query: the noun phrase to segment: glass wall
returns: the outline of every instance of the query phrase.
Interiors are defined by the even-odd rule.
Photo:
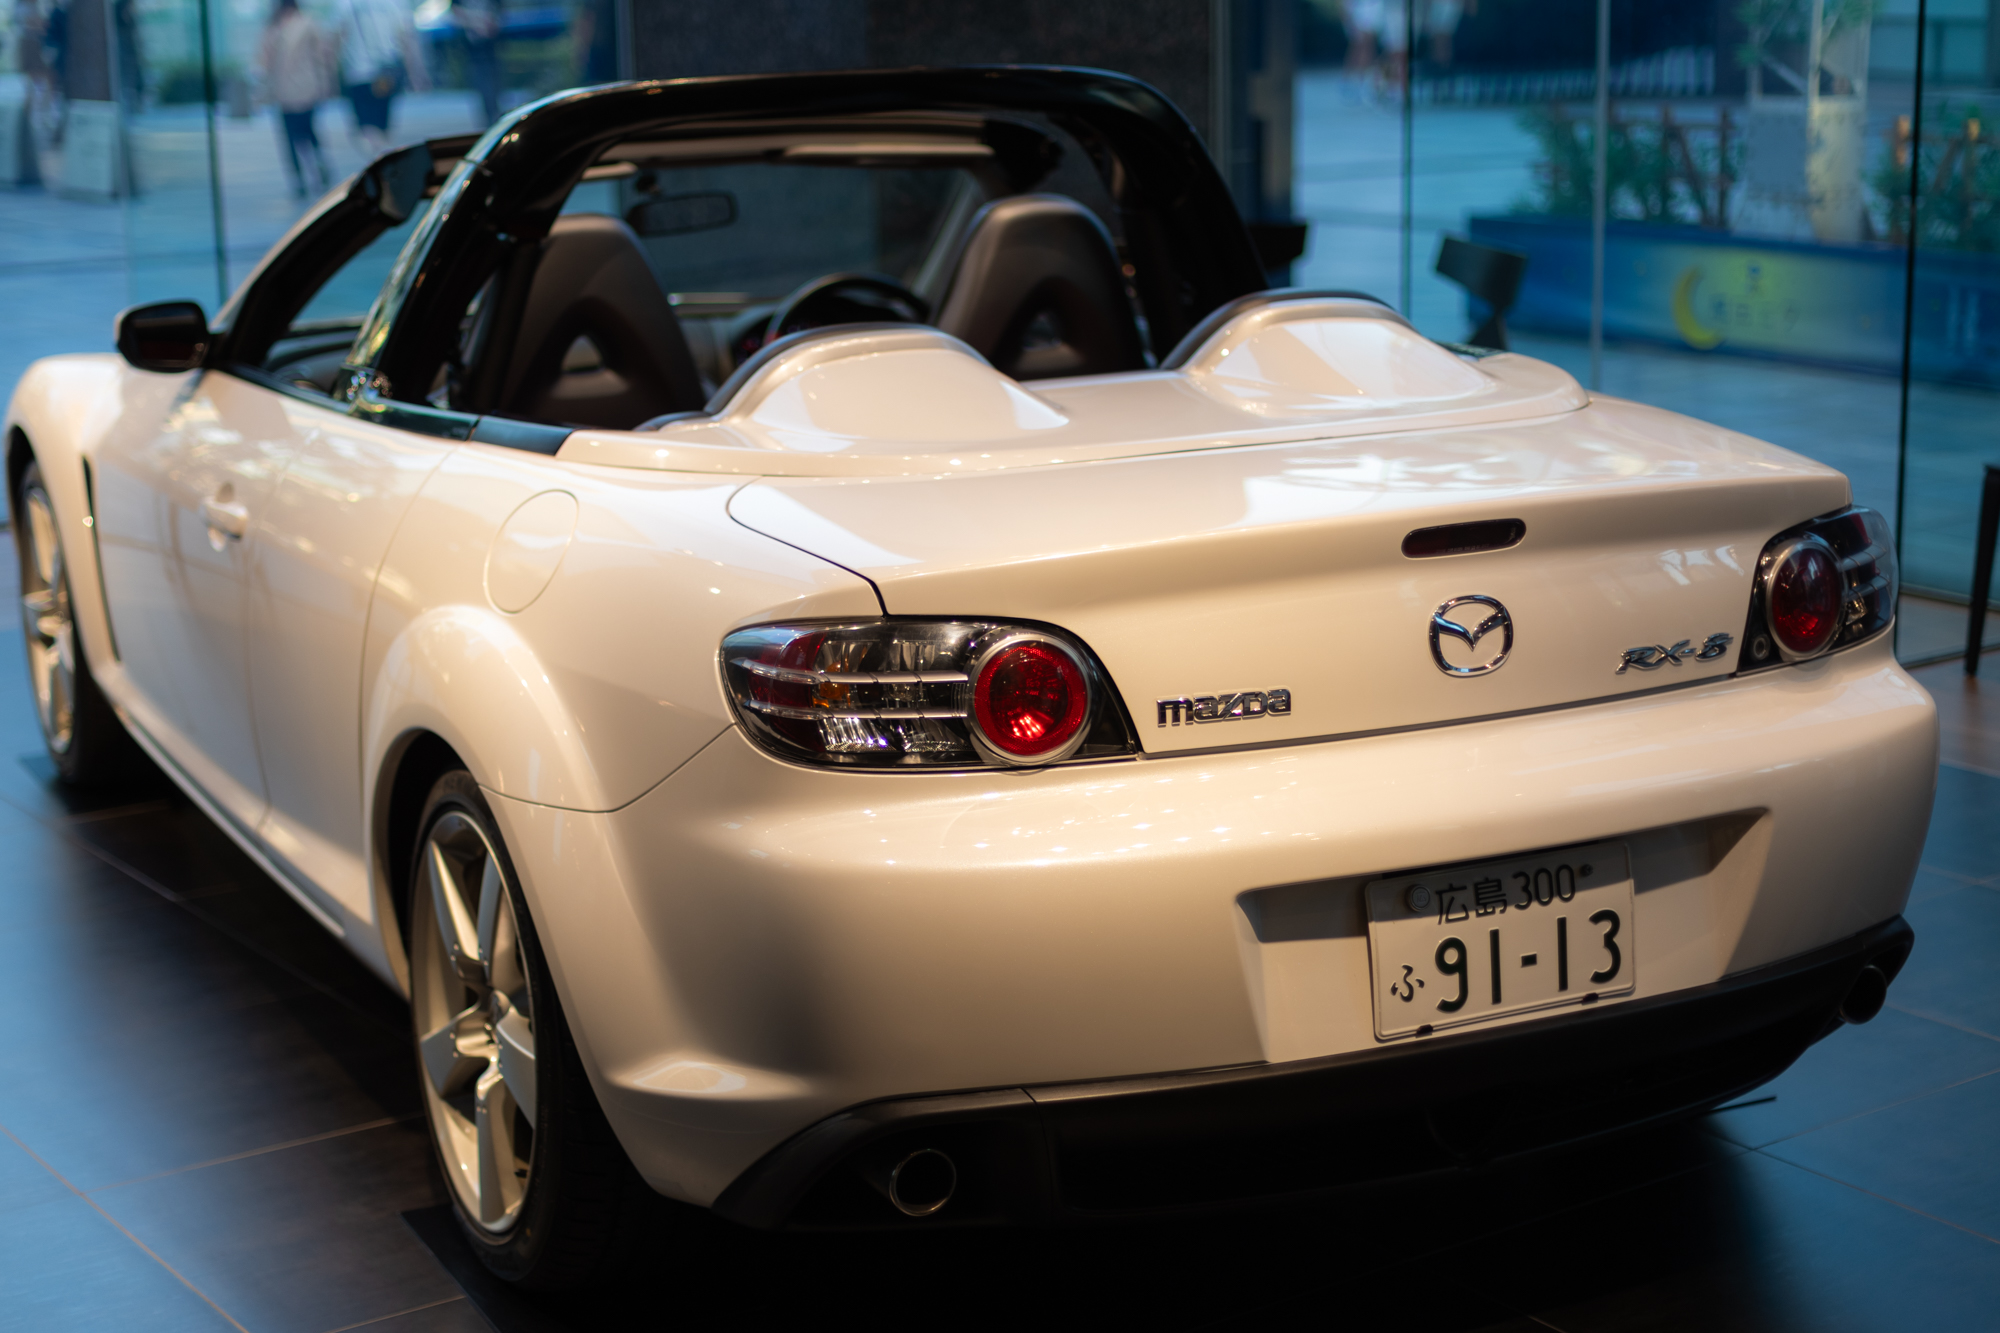
[[[1440,339],[1496,338],[1488,296],[1504,298],[1504,334],[1515,348],[1558,362],[1601,391],[1693,413],[1825,460],[1852,476],[1858,500],[1897,515],[1907,584],[1925,599],[1902,618],[1906,656],[1944,652],[1960,640],[1982,466],[2000,452],[1985,436],[2000,392],[2000,90],[2000,0],[1298,0],[1294,207],[1313,227],[1296,283],[1377,293]],[[0,385],[49,351],[107,349],[114,312],[132,302],[191,296],[213,309],[318,193],[388,145],[480,129],[505,110],[560,87],[617,77],[621,0],[9,0],[0,7],[0,293]]]
[[[1884,3],[1881,24],[1895,23],[1896,41],[1883,43],[1882,64],[1892,60],[1904,79],[1914,79],[1921,58],[1921,99],[1909,122],[1897,125],[1895,161],[1882,174],[1883,186],[1898,197],[1890,220],[1899,237],[1914,237],[1909,398],[1904,469],[1902,552],[1907,583],[1955,600],[1971,592],[1972,546],[1984,464],[2000,462],[2000,242],[2000,157],[1991,141],[2000,104],[2000,70],[1988,6],[1976,0]]]
[[[1304,0],[1297,130],[1297,208],[1314,226],[1298,282],[1378,293],[1439,339],[1494,341],[1489,296],[1505,301],[1504,334],[1512,348],[1559,363],[1596,389],[1716,421],[1825,461],[1850,475],[1857,501],[1897,516],[1908,588],[1898,646],[1909,661],[1961,648],[1982,462],[2000,460],[1989,426],[2000,385],[2000,159],[1992,147],[2000,31],[1989,32],[1990,0]],[[1446,253],[1448,237],[1479,248]]]
[[[11,316],[0,328],[0,384],[11,386],[31,360],[51,352],[107,349],[116,310],[143,301],[193,297],[212,312],[313,199],[389,146],[479,130],[504,111],[557,89],[619,77],[617,0],[110,0],[9,0],[0,10],[0,296]]]

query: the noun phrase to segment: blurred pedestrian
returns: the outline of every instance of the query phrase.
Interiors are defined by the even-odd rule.
[[[1408,50],[1408,0],[1345,0],[1344,17],[1349,36],[1349,72],[1372,74],[1377,96],[1400,95],[1406,74]]]
[[[577,83],[586,86],[610,82],[618,79],[617,35],[613,0],[579,0],[574,10],[570,29],[572,53],[576,63]]]
[[[498,43],[502,19],[496,0],[452,0],[449,13],[451,23],[456,28],[465,53],[468,77],[480,101],[485,125],[490,125],[498,118],[501,77]]]
[[[370,157],[386,149],[393,99],[401,90],[424,91],[430,87],[410,10],[402,0],[338,0],[334,10],[339,40],[339,64],[342,90],[354,111],[357,135]]]
[[[46,21],[41,0],[14,0],[13,28],[16,38],[15,65],[25,81],[34,126],[41,142],[51,136],[60,117],[61,91],[57,75],[49,60],[46,45]]]
[[[1423,19],[1422,26],[1429,39],[1431,63],[1441,72],[1454,64],[1454,34],[1463,18],[1477,13],[1478,0],[1427,0],[1420,12]]]
[[[69,26],[68,0],[54,0],[42,24],[42,57],[55,93],[53,121],[50,135],[52,145],[60,145],[66,127],[69,96],[68,76]]]
[[[276,0],[271,18],[263,31],[256,58],[265,98],[277,111],[296,196],[327,189],[332,180],[325,155],[316,133],[314,119],[318,106],[332,95],[333,39],[299,8],[298,0]]]
[[[135,113],[142,108],[145,94],[144,79],[145,60],[141,47],[137,14],[132,0],[113,0],[110,13],[116,46],[116,69],[118,84],[115,95],[128,113]]]

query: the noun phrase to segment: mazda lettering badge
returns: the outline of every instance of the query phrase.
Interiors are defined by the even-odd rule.
[[[1514,629],[1510,614],[1498,600],[1490,596],[1474,594],[1451,598],[1432,613],[1429,635],[1432,656],[1439,669],[1451,676],[1477,676],[1492,672],[1504,664],[1513,646]],[[1473,608],[1461,619],[1450,618],[1457,608]],[[1464,648],[1452,648],[1448,657],[1445,639],[1456,640]],[[1496,651],[1490,638],[1497,630],[1499,634]]]

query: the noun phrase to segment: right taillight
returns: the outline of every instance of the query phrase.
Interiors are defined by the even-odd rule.
[[[1767,544],[1759,560],[1749,621],[1744,638],[1742,670],[1806,660],[1871,638],[1892,623],[1898,590],[1893,542],[1886,519],[1875,511],[1856,507],[1806,523],[1779,535]]]

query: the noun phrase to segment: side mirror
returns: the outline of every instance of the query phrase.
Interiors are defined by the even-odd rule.
[[[121,312],[117,320],[117,349],[131,365],[142,370],[171,373],[197,369],[203,364],[212,338],[201,306],[195,302],[177,301],[133,307]]]

